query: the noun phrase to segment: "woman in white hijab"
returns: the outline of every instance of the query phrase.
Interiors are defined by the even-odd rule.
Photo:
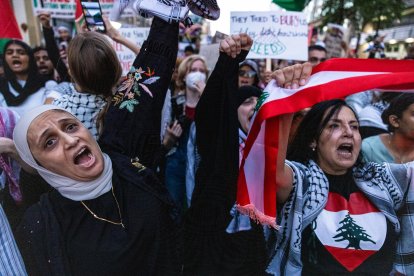
[[[155,18],[150,33],[134,63],[135,70],[120,86],[105,116],[103,133],[98,144],[84,125],[72,114],[56,106],[46,105],[38,107],[25,114],[16,125],[13,137],[18,153],[25,162],[34,168],[55,190],[42,196],[39,202],[28,209],[20,226],[16,237],[29,275],[177,275],[180,269],[177,254],[177,233],[173,218],[173,204],[166,190],[159,182],[155,174],[145,166],[150,159],[142,158],[149,153],[141,151],[147,148],[154,129],[159,129],[155,135],[159,136],[160,117],[153,109],[161,108],[170,81],[176,58],[178,35],[178,23],[169,24]],[[147,68],[154,74],[144,74],[141,68]]]

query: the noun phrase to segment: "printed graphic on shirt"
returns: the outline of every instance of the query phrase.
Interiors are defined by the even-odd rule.
[[[354,270],[368,258],[380,250],[384,243],[387,232],[386,217],[360,192],[352,193],[348,201],[339,194],[329,192],[328,201],[326,207],[316,219],[316,225],[314,230],[319,240],[336,260],[350,272]]]

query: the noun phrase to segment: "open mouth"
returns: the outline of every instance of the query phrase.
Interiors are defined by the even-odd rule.
[[[349,143],[344,143],[340,145],[339,146],[337,149],[338,153],[342,156],[346,157],[350,157],[352,155],[353,149],[353,144]]]
[[[23,63],[19,60],[13,60],[12,63],[12,65],[20,65]]]
[[[74,160],[75,165],[81,165],[79,166],[89,167],[94,163],[95,159],[95,158],[92,153],[87,147],[84,147],[75,155]]]

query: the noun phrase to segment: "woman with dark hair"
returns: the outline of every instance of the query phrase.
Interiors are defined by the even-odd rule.
[[[287,153],[287,159],[298,162],[305,163],[311,159],[316,160],[317,155],[316,148],[317,137],[319,137],[326,126],[333,116],[337,114],[343,107],[348,107],[357,119],[357,114],[343,100],[333,100],[319,103],[312,108],[312,116],[305,116],[306,120],[298,126],[297,133],[293,138],[292,142],[289,146],[289,149]],[[356,127],[359,122],[355,119]],[[306,133],[306,135],[301,135],[302,133]],[[324,112],[328,110],[326,114]],[[310,147],[307,145],[313,145]]]
[[[35,59],[30,46],[19,40],[9,40],[4,47],[4,77],[0,78],[0,106],[9,107],[21,115],[23,115],[27,110],[44,103],[48,97],[57,97],[44,88],[47,78],[39,74]]]
[[[363,140],[362,145],[362,149],[365,160],[380,163],[382,162],[405,163],[414,160],[414,142],[413,144],[414,135],[413,131],[414,127],[414,122],[412,118],[412,115],[414,111],[414,94],[410,93],[403,93],[391,101],[389,106],[382,112],[382,119],[385,125],[387,125],[389,133],[386,133],[369,137]]]
[[[280,230],[276,232],[276,243],[269,248],[276,248],[266,271],[274,275],[337,275],[352,274],[389,275],[394,268],[406,275],[410,275],[414,272],[407,253],[413,245],[411,215],[398,216],[405,202],[412,200],[413,195],[411,163],[403,165],[364,163],[360,153],[361,143],[358,120],[354,111],[342,100],[331,100],[315,104],[303,119],[287,152],[287,140],[292,114],[284,115],[280,122],[280,133],[284,133],[279,142],[278,162],[276,170],[277,194]],[[412,210],[408,210],[406,214],[412,214]]]
[[[0,106],[5,108],[3,115],[10,114],[3,118],[2,128],[4,133],[10,133],[9,138],[5,134],[0,143],[4,158],[11,161],[13,159],[20,161],[18,155],[15,151],[11,136],[14,126],[19,117],[34,107],[41,105],[50,98],[54,98],[60,95],[56,92],[51,92],[44,87],[48,79],[43,75],[39,74],[35,59],[31,48],[25,42],[18,40],[10,40],[5,44],[4,51],[4,64],[5,76],[0,79]],[[13,232],[19,223],[27,207],[34,203],[39,194],[45,191],[43,188],[38,190],[32,188],[36,177],[33,177],[22,169],[19,176],[19,170],[14,170],[15,177],[9,178],[9,184],[13,183],[15,187],[7,185],[0,191],[0,195],[4,195],[2,204],[7,215]],[[14,120],[7,121],[5,117],[12,118]],[[56,84],[52,80],[51,84]],[[31,185],[25,185],[26,182]],[[10,191],[9,188],[15,188]],[[21,162],[20,165],[25,165]]]
[[[385,133],[388,133],[387,125],[382,122],[381,115],[383,112],[389,105],[392,100],[401,94],[401,92],[381,92],[374,102],[362,108],[358,114],[360,123],[360,131],[362,139],[368,138],[368,137]]]

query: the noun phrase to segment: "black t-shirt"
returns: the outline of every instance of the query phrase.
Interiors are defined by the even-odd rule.
[[[304,229],[302,237],[302,260],[303,266],[302,275],[389,275],[392,267],[395,251],[396,235],[391,224],[368,200],[359,190],[353,179],[351,170],[344,175],[336,176],[326,174],[329,182],[329,199],[326,207],[311,224]],[[325,229],[334,229],[333,233]],[[380,237],[385,235],[385,239]]]

